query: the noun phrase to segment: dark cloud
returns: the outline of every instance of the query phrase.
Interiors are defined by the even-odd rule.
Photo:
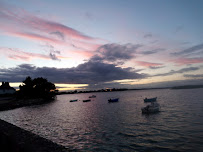
[[[172,54],[170,55],[178,56],[183,55],[187,55],[195,52],[195,53],[200,51],[203,52],[203,43],[202,43],[198,45],[196,45],[194,46],[179,52],[170,53]]]
[[[140,79],[145,77],[147,76],[143,74],[139,74],[132,68],[124,68],[116,67],[116,66],[112,64],[108,64],[100,62],[94,62],[90,61],[83,64],[78,65],[77,67],[71,68],[60,68],[40,67],[36,67],[32,65],[27,64],[23,64],[18,66],[14,68],[4,69],[0,69],[1,73],[0,74],[0,79],[4,81],[17,82],[21,81],[20,82],[28,76],[35,77],[44,77],[48,79],[50,81],[56,83],[61,83],[82,84],[94,84],[107,82],[115,80],[130,79]]]
[[[187,80],[180,80],[170,81],[158,82],[147,84],[139,84],[135,86],[132,87],[134,88],[150,88],[165,87],[172,87],[176,86],[191,85],[197,85],[202,84],[203,80],[203,79],[191,79]]]
[[[148,33],[149,34],[145,34],[144,37],[145,38],[151,38],[152,36],[152,34]]]
[[[135,44],[126,44],[122,45],[113,43],[114,44],[107,44],[103,45],[97,49],[97,54],[90,59],[90,60],[95,61],[108,61],[112,62],[119,61],[123,61],[131,59],[135,57],[136,50],[143,45],[138,44],[134,45]]]
[[[56,50],[54,46],[50,44],[46,43],[48,44],[42,45],[42,46],[46,47],[48,50],[48,52],[59,54],[62,53],[58,50]]]
[[[57,37],[63,40],[65,39],[65,37],[63,33],[58,31],[53,32],[49,33],[57,36]]]
[[[60,54],[61,53],[58,49],[57,51],[54,46],[50,44],[46,43],[48,44],[42,45],[43,46],[47,49],[45,49],[48,53],[49,51],[49,56],[52,60],[61,61],[59,58],[58,59],[56,54]]]
[[[176,71],[174,70],[169,71],[171,72],[159,74],[153,76],[167,76],[175,74],[188,72],[193,71],[199,70],[199,68],[197,67],[191,67],[187,68],[184,68]]]
[[[58,59],[56,55],[52,53],[49,54],[49,55],[52,60],[55,60],[60,61],[62,60]]]
[[[158,69],[166,67],[164,66],[151,66],[148,68],[153,69]]]
[[[117,62],[116,65],[124,65],[126,63],[122,61],[119,62]]]
[[[143,54],[146,55],[153,54],[154,54],[161,51],[162,51],[166,50],[162,48],[157,48],[159,49],[156,49],[148,51],[144,51],[139,54]]]
[[[104,58],[98,55],[94,55],[93,58],[92,56],[90,60],[95,61],[100,61],[104,60]]]
[[[90,90],[104,89],[109,88],[129,88],[129,84],[122,84],[118,82],[114,82],[110,83],[106,83],[92,84],[89,85],[88,88]]]
[[[203,74],[185,74],[184,77],[195,78],[203,78]]]
[[[28,70],[34,70],[35,68],[36,67],[30,64],[22,64],[20,65],[16,68],[10,68],[10,70],[16,69],[16,72],[19,72],[22,68],[23,71]]]

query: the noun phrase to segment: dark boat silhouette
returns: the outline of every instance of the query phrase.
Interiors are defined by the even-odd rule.
[[[88,99],[87,100],[83,100],[83,102],[90,102],[92,100]]]
[[[96,95],[91,95],[93,96],[89,96],[89,98],[96,98]]]
[[[157,99],[157,97],[153,98],[146,98],[145,97],[144,102],[155,102]]]
[[[119,98],[112,98],[114,99],[111,98],[107,101],[110,102],[118,102],[119,100]]]

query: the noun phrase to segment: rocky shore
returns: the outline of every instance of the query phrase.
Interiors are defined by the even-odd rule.
[[[62,146],[52,142],[53,141],[48,140],[37,135],[22,129],[18,127],[6,122],[2,120],[0,120],[0,151],[3,152],[66,152],[71,151]]]

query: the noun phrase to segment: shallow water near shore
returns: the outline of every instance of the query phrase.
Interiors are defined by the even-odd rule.
[[[26,107],[0,112],[0,118],[6,121],[25,129],[72,149],[78,149],[84,151],[195,151],[199,152],[203,151],[203,89],[191,89],[175,90],[166,89],[162,90],[151,90],[129,91],[118,92],[96,93],[64,95],[58,95],[56,101],[48,104]],[[161,106],[161,112],[155,114],[147,115],[141,113],[141,108],[147,105],[143,100],[146,97],[157,97],[157,101]],[[109,97],[119,97],[119,102],[115,103],[108,103]],[[91,102],[81,102],[93,94],[94,94],[98,97],[91,99]],[[80,101],[74,102],[68,102],[73,99],[77,99]]]

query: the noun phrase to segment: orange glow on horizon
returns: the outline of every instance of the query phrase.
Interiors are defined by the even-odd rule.
[[[57,89],[57,90],[62,91],[68,91],[82,89],[87,89],[85,88],[89,85],[87,84],[58,84],[56,83],[55,85]]]

